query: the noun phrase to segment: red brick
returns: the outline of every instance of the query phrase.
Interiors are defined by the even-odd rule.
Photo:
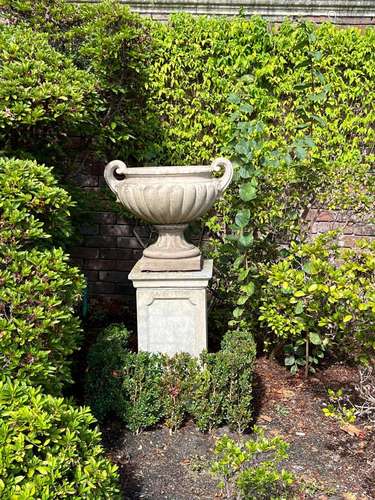
[[[118,225],[101,225],[101,234],[105,235],[118,236],[131,236],[132,234],[132,228],[128,225],[122,225],[116,224]]]
[[[354,232],[356,235],[363,236],[375,236],[375,224],[364,224],[360,225],[356,225],[354,228]]]
[[[342,236],[344,237],[340,238],[340,245],[344,247],[351,248],[355,247],[356,245],[356,243],[360,238],[353,236]]]
[[[100,281],[110,282],[115,283],[123,283],[128,280],[128,272],[118,271],[100,271],[99,273],[99,277]]]
[[[96,283],[90,283],[89,286],[89,294],[114,294],[118,293],[118,291],[115,284],[111,283],[95,282]]]
[[[318,211],[317,215],[316,216],[316,220],[320,222],[331,222],[335,220],[335,216],[334,212],[330,211]]]
[[[94,259],[99,257],[99,249],[97,248],[76,247],[73,247],[70,251],[71,255],[75,258],[88,259]]]
[[[84,269],[101,271],[104,270],[115,270],[118,268],[116,267],[117,261],[115,260],[93,259],[91,260],[86,260],[84,263]]]
[[[117,214],[116,218],[116,222],[119,224],[131,224],[131,222],[134,226],[134,221],[129,217],[123,214]]]
[[[88,270],[84,270],[83,272],[86,278],[89,282],[93,282],[98,280],[99,276],[99,275],[98,271]]]
[[[80,225],[79,232],[83,235],[95,235],[99,234],[99,225],[97,224],[90,224],[84,223]]]
[[[71,258],[70,260],[70,264],[77,267],[82,268],[83,266],[83,259],[75,258]]]
[[[305,217],[305,220],[308,221],[314,221],[316,218],[318,211],[317,209],[309,209]]]
[[[102,247],[106,248],[115,247],[117,246],[117,238],[114,236],[104,236],[98,235],[100,236],[95,236],[86,238],[84,242],[86,247],[97,247],[102,248]]]
[[[140,244],[135,237],[118,237],[117,240],[117,246],[121,248],[142,248]]]
[[[133,268],[136,263],[136,260],[119,260],[117,261],[116,262],[116,270],[121,271],[125,271],[129,272]]]
[[[118,259],[130,259],[137,258],[134,254],[134,250],[122,248],[121,249],[117,248],[101,248],[100,251],[100,258],[103,259],[117,260]]]
[[[312,232],[323,233],[335,229],[335,224],[328,222],[324,222],[318,221],[320,222],[315,222],[313,225]]]
[[[116,214],[111,212],[97,212],[89,214],[93,221],[100,224],[114,224],[116,220]]]
[[[121,294],[130,295],[134,295],[134,289],[130,282],[126,285],[114,283],[106,282],[95,282],[89,284],[89,293],[98,295],[105,294],[116,294],[123,295]]]

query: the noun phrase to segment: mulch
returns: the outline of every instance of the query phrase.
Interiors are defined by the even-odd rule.
[[[267,436],[281,436],[290,444],[289,457],[283,466],[295,474],[297,481],[296,499],[337,499],[352,500],[375,499],[375,428],[367,422],[357,422],[353,425],[345,426],[336,419],[325,416],[322,412],[323,404],[328,402],[327,389],[347,388],[350,392],[357,381],[357,372],[355,368],[338,363],[321,370],[307,380],[302,377],[291,376],[283,366],[263,356],[256,363],[255,382],[254,423],[264,428]],[[117,422],[111,422],[103,428],[104,444],[111,460],[119,466],[124,499],[181,500],[222,498],[216,479],[209,472],[216,438],[226,433],[235,437],[227,428],[220,428],[212,434],[204,434],[198,431],[192,422],[187,422],[184,427],[171,435],[168,429],[161,427],[134,436]]]

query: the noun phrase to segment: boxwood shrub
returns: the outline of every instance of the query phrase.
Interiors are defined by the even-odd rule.
[[[94,426],[95,421],[88,408],[78,408],[60,398],[43,394],[41,388],[29,386],[25,381],[14,380],[0,381],[0,497],[6,499],[55,499],[59,498],[92,499],[116,499],[120,497],[117,487],[117,478],[116,467],[105,458],[100,443],[100,434]]]
[[[171,358],[164,355],[143,352],[137,353],[131,352],[128,347],[128,332],[123,325],[111,325],[102,332],[92,347],[88,357],[88,369],[86,383],[86,399],[96,416],[101,420],[113,415],[122,420],[131,431],[137,432],[163,421],[172,431],[178,428],[187,418],[192,417],[201,431],[209,431],[225,423],[235,430],[243,431],[249,427],[252,417],[252,385],[255,354],[255,345],[251,334],[241,330],[228,332],[222,342],[222,349],[216,353],[203,353],[198,360],[186,354],[179,354]]]

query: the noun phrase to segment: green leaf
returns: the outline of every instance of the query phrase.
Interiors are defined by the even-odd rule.
[[[346,323],[347,323],[352,320],[353,316],[350,314],[346,315],[343,319],[343,322]]]
[[[242,291],[247,294],[248,297],[254,294],[255,289],[255,285],[254,282],[250,282],[245,285],[241,286],[241,291]]]
[[[320,345],[322,343],[320,335],[314,332],[310,332],[312,333],[309,333],[309,338],[310,342],[314,345]]]
[[[247,103],[242,103],[244,104],[241,104],[239,109],[240,109],[241,112],[250,113],[252,113],[254,108],[253,107],[253,106]]]
[[[302,160],[306,158],[307,154],[306,149],[300,145],[297,145],[295,148],[296,154],[299,160]]]
[[[249,201],[255,198],[256,198],[256,194],[257,190],[255,185],[250,181],[242,185],[239,190],[240,198],[244,201]]]
[[[239,96],[233,93],[230,93],[227,99],[228,102],[234,104],[239,104],[241,100]]]
[[[233,314],[234,318],[239,319],[237,318],[241,317],[244,311],[244,309],[239,307],[238,307],[234,309]]]
[[[286,366],[290,366],[295,364],[295,357],[293,356],[289,356],[284,359],[284,363]]]
[[[237,213],[235,217],[235,221],[236,225],[240,228],[242,228],[246,227],[250,220],[250,210],[248,209],[244,209]]]
[[[248,234],[246,235],[241,235],[238,241],[239,241],[239,244],[244,247],[250,247],[253,243],[253,241],[254,239],[252,234]]]
[[[300,314],[302,313],[304,309],[304,305],[302,301],[298,301],[296,305],[294,310],[296,314]]]
[[[312,268],[311,262],[308,262],[304,264],[302,270],[303,268],[303,271],[307,274],[311,274]]]
[[[326,127],[326,121],[325,123],[324,119],[317,115],[313,114],[312,116],[311,114],[311,118],[318,123],[323,127]]]
[[[241,295],[237,301],[237,305],[244,305],[248,299],[250,297],[247,295],[242,295],[242,297]]]

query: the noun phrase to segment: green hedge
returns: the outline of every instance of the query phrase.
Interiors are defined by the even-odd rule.
[[[121,325],[112,325],[103,331],[89,352],[86,391],[87,401],[96,416],[101,420],[111,416],[118,416],[131,431],[137,432],[163,421],[170,429],[175,430],[189,417],[193,418],[200,430],[207,431],[226,423],[232,428],[241,432],[248,428],[252,419],[252,388],[255,353],[255,344],[251,334],[239,331],[231,331],[224,337],[221,350],[217,353],[203,353],[199,360],[185,354],[179,354],[171,358],[163,355],[131,352],[128,347],[128,331]]]
[[[81,332],[78,318],[74,314],[74,308],[78,303],[84,284],[82,276],[77,268],[69,266],[68,257],[61,248],[53,248],[50,244],[65,238],[69,233],[69,209],[72,204],[69,195],[58,186],[51,170],[34,162],[10,159],[0,159],[0,308],[0,330],[1,369],[3,375],[26,378],[36,384],[41,385],[58,394],[64,382],[70,381],[68,356],[78,348]]]
[[[59,186],[52,170],[43,165],[39,165],[34,161],[0,157],[0,219],[1,223],[0,242],[0,248],[6,247],[10,245],[15,248],[26,248],[34,246],[44,246],[62,242],[71,235],[71,227],[69,218],[70,210],[74,205],[68,193]]]
[[[103,457],[103,450],[100,444],[100,434],[94,427],[95,421],[88,408],[77,408],[62,399],[43,394],[40,388],[28,386],[24,381],[0,381],[0,498],[21,500],[66,498],[87,499],[110,499],[121,498],[118,491],[116,467]]]

